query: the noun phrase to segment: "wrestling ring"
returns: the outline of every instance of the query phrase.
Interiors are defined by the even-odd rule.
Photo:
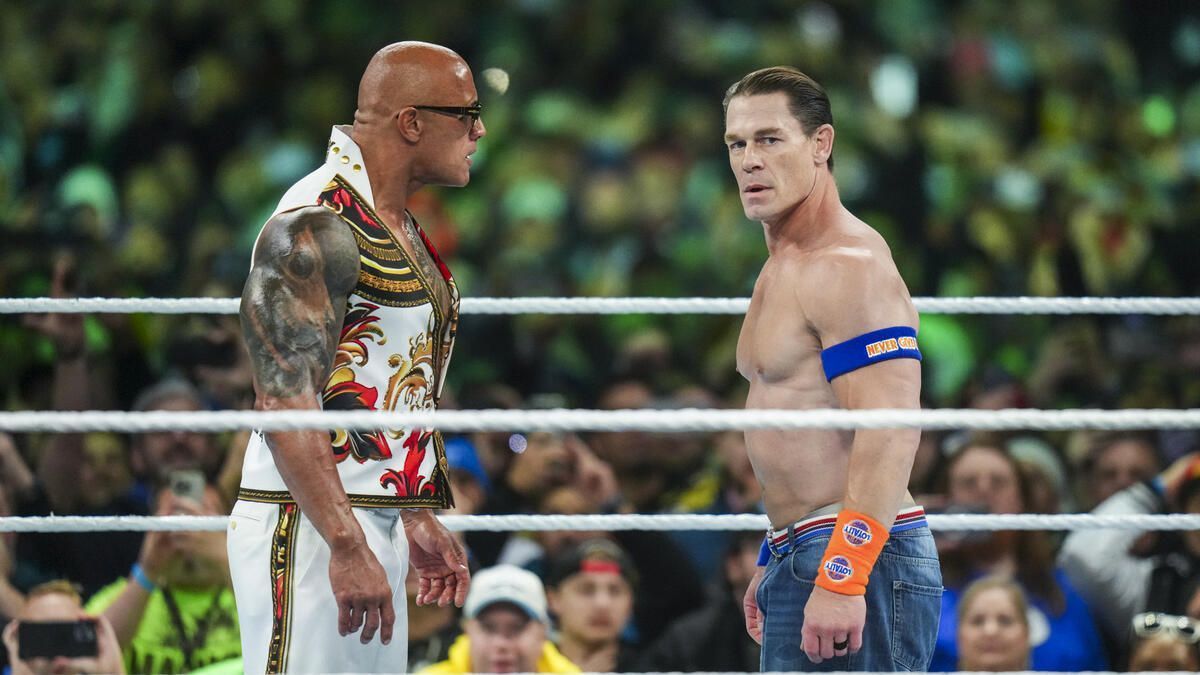
[[[1200,409],[1050,410],[984,410],[962,409],[898,410],[555,410],[448,410],[429,413],[351,411],[310,413],[237,411],[199,412],[46,411],[0,412],[0,432],[79,432],[102,431],[132,433],[178,430],[216,432],[247,429],[280,430],[345,428],[361,430],[417,426],[457,432],[490,431],[602,431],[699,432],[756,429],[858,429],[903,428],[987,430],[1170,429],[1200,429]],[[629,514],[625,515],[442,515],[445,526],[454,531],[767,530],[766,515]],[[914,305],[923,314],[1087,314],[1200,315],[1200,298],[914,298]],[[743,314],[749,298],[464,298],[461,314]],[[1053,530],[1117,529],[1147,531],[1200,530],[1200,514],[1179,514],[1107,516],[1087,514],[929,514],[929,527],[938,531]],[[0,313],[98,313],[235,314],[238,310],[238,298],[119,299],[109,298],[0,298]],[[229,519],[219,516],[99,516],[0,517],[0,532],[159,531],[224,531]]]

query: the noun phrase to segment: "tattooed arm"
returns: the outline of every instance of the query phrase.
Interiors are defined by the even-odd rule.
[[[315,206],[282,213],[268,221],[259,240],[241,304],[242,331],[252,360],[257,410],[319,410],[321,392],[333,362],[348,297],[355,286],[359,269],[358,249],[351,231],[331,210]],[[266,432],[265,438],[284,481],[300,509],[331,548],[330,582],[339,606],[339,632],[343,635],[356,632],[365,619],[361,639],[366,644],[381,627],[381,640],[390,641],[394,612],[386,574],[369,548],[363,532],[351,510],[349,500],[335,466],[328,430]]]

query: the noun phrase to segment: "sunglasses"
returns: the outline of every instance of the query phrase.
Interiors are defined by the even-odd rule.
[[[1145,612],[1135,616],[1132,621],[1132,626],[1135,634],[1141,638],[1146,638],[1164,633],[1178,638],[1190,644],[1200,644],[1200,623],[1188,617],[1150,612]]]
[[[420,110],[424,110],[441,114],[460,118],[469,117],[473,125],[479,121],[482,113],[482,106],[478,102],[473,105],[464,107],[415,105],[411,107]]]

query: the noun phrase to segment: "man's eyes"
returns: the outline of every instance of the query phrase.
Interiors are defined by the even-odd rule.
[[[755,139],[756,142],[760,144],[769,146],[774,145],[780,142],[780,139],[776,137],[760,137]],[[746,141],[736,141],[729,143],[728,147],[730,151],[740,150],[745,148],[746,144]]]

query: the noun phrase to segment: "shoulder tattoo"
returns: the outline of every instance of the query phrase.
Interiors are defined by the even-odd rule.
[[[243,292],[240,311],[242,331],[253,365],[255,380],[260,394],[285,397],[320,389],[331,366],[346,308],[346,299],[354,288],[359,270],[359,253],[353,234],[338,217],[326,208],[314,206],[279,214],[268,221],[258,242],[251,271]]]

